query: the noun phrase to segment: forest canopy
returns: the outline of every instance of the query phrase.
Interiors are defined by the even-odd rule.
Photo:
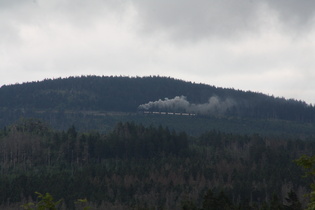
[[[260,93],[215,87],[210,85],[200,84],[164,77],[114,77],[83,76],[79,77],[72,77],[61,79],[46,80],[38,82],[32,82],[0,87],[0,108],[11,109],[64,110],[87,110],[110,111],[136,112],[138,107],[142,105],[150,102],[184,96],[189,103],[197,105],[205,104],[215,100],[225,106],[224,114],[228,116],[234,116],[260,118],[269,118],[307,122],[314,122],[315,118],[315,108],[311,105],[309,105],[304,102],[291,99],[277,98]]]
[[[197,137],[192,137],[183,132],[179,133],[162,126],[156,127],[146,127],[132,123],[120,123],[110,132],[106,134],[95,132],[78,132],[74,126],[65,131],[57,131],[53,130],[43,122],[36,120],[23,120],[0,131],[1,166],[0,185],[6,189],[0,193],[1,206],[12,205],[28,198],[36,199],[34,192],[51,193],[57,200],[63,199],[68,208],[73,208],[75,199],[80,198],[85,198],[95,207],[112,207],[119,205],[126,209],[139,208],[149,208],[158,206],[168,209],[180,209],[185,205],[193,205],[201,209],[206,194],[210,189],[214,197],[219,196],[222,191],[232,206],[250,206],[253,210],[268,204],[277,197],[279,205],[289,205],[285,200],[290,192],[294,192],[299,200],[305,203],[303,195],[309,191],[309,180],[301,178],[303,171],[292,161],[304,154],[312,155],[315,148],[315,141],[307,141],[287,139],[276,139],[254,135],[239,135],[212,130]]]

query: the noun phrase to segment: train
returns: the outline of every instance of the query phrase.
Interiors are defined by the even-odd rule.
[[[178,112],[174,112],[158,111],[139,111],[140,113],[145,114],[149,114],[164,115],[170,115],[185,116],[196,116],[196,114],[194,113]]]

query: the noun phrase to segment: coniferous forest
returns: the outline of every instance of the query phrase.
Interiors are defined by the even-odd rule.
[[[260,93],[222,88],[179,80],[171,78],[154,76],[146,77],[81,76],[62,79],[62,78],[4,86],[0,87],[0,128],[12,124],[22,117],[40,119],[58,130],[66,130],[73,124],[78,130],[85,131],[96,130],[100,132],[109,132],[120,122],[133,122],[147,126],[153,125],[157,127],[161,124],[177,131],[183,131],[191,135],[199,135],[213,129],[227,132],[247,134],[259,133],[264,135],[311,136],[315,135],[315,107],[302,101],[271,96]],[[185,119],[180,116],[172,116],[144,115],[139,112],[141,105],[162,101],[165,105],[165,98],[170,102],[175,102],[167,107],[151,106],[147,111],[161,111],[188,112],[192,111],[192,107],[206,109],[208,113],[193,110],[196,116]],[[186,100],[176,101],[177,97],[185,97]],[[185,102],[188,108],[182,107]],[[211,104],[211,99],[215,104]]]
[[[221,88],[162,77],[131,78],[127,77],[75,77],[4,86],[0,90],[0,209],[23,209],[21,205],[30,202],[38,202],[38,195],[49,193],[56,201],[61,200],[60,209],[85,209],[77,203],[77,199],[86,199],[86,205],[92,209],[168,209],[189,210],[228,209],[297,210],[306,208],[310,200],[304,195],[310,193],[311,178],[303,176],[305,172],[294,161],[304,155],[314,156],[315,146],[315,108],[301,101],[289,100],[252,92]]]
[[[299,203],[305,204],[304,194],[308,193],[310,180],[302,178],[303,172],[293,161],[303,154],[311,155],[315,148],[315,143],[313,139],[306,140],[290,139],[277,139],[253,135],[238,135],[213,130],[196,137],[192,137],[183,132],[179,133],[162,126],[156,127],[146,127],[132,123],[118,123],[114,130],[106,134],[95,132],[80,133],[73,126],[65,131],[58,131],[50,129],[45,123],[37,120],[22,120],[17,123],[2,130],[0,134],[1,167],[0,184],[1,188],[0,201],[3,209],[30,200],[36,200],[35,192],[49,192],[57,199],[63,199],[65,208],[72,210],[75,206],[75,200],[79,198],[86,198],[92,208],[107,209],[243,209],[274,209],[276,204],[281,209],[297,209],[289,206]],[[291,196],[296,197],[295,201],[286,200]]]

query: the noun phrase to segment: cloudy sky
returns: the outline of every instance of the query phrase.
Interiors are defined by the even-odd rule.
[[[46,78],[53,78],[84,75],[108,75],[141,76],[156,75],[165,76],[223,87],[255,91],[287,98],[293,98],[315,104],[315,1],[305,0],[142,0],[0,0],[0,85],[42,80]]]

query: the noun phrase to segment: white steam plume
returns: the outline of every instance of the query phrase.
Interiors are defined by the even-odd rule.
[[[235,105],[235,103],[232,99],[228,99],[222,100],[218,97],[217,96],[213,96],[209,99],[207,103],[199,104],[195,104],[188,102],[186,97],[184,96],[177,96],[172,99],[165,98],[164,100],[159,99],[158,101],[151,102],[144,104],[141,105],[137,108],[144,110],[156,109],[158,110],[165,111],[180,112],[184,112],[198,114],[211,114],[220,115],[224,114],[227,110],[229,108],[230,108]]]

